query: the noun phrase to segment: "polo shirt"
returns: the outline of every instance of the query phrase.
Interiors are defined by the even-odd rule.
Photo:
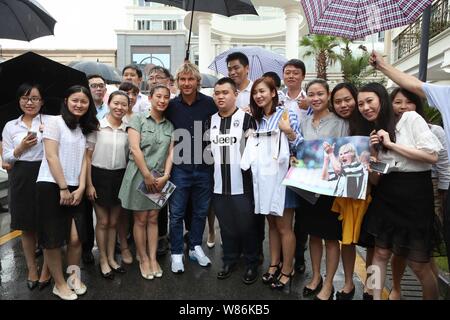
[[[197,91],[197,96],[192,105],[189,105],[183,100],[182,93],[170,101],[165,116],[174,126],[175,130],[174,135],[175,148],[174,149],[174,166],[186,170],[192,171],[197,168],[206,169],[213,163],[206,163],[203,155],[204,151],[208,144],[207,138],[204,139],[206,130],[206,123],[218,110],[212,98]],[[189,138],[189,142],[184,140]]]

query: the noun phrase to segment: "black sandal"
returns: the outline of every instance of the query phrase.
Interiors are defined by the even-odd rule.
[[[262,275],[262,282],[265,284],[270,284],[274,282],[277,279],[281,272],[281,268],[282,264],[281,262],[275,265],[270,265],[269,268],[276,268],[275,272],[273,273],[267,272]]]

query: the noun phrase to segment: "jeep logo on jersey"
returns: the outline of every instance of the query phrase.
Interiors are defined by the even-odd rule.
[[[237,138],[228,134],[219,134],[221,135],[217,135],[213,141],[212,139],[212,143],[216,144],[219,146],[230,146],[237,142]]]

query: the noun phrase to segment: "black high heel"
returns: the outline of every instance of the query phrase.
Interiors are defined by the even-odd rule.
[[[281,267],[282,263],[281,262],[275,265],[270,265],[268,269],[277,267],[274,273],[267,272],[262,275],[262,282],[265,284],[270,284],[274,282],[277,279],[281,272]]]
[[[293,270],[288,274],[286,274],[282,272],[280,272],[280,276],[273,282],[271,284],[271,289],[282,290],[289,284],[289,288],[290,290],[293,281],[292,280],[295,274],[295,271]],[[281,279],[283,276],[288,278],[287,282],[285,283],[281,281]]]
[[[324,299],[329,301],[331,300],[334,300],[334,297],[335,289],[333,285],[330,296],[329,295],[328,299]],[[317,300],[321,301],[323,299],[320,299],[317,295],[315,296],[314,296],[313,300]]]
[[[112,270],[106,273],[103,273],[103,272],[100,265],[99,264],[99,268],[100,274],[101,274],[103,278],[111,280],[115,279],[114,278],[114,274]]]
[[[321,276],[319,284],[315,287],[317,288],[312,289],[305,286],[303,290],[303,295],[304,297],[314,295],[318,293],[319,293],[322,288],[323,284],[323,279]]]
[[[42,282],[40,280],[38,283],[38,287],[39,291],[41,291],[51,284],[52,277],[49,278],[49,279]]]

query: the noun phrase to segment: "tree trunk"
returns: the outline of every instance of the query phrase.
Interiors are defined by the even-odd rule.
[[[327,57],[325,52],[320,52],[317,57],[316,64],[317,73],[317,77],[325,80],[329,80],[327,78]]]

